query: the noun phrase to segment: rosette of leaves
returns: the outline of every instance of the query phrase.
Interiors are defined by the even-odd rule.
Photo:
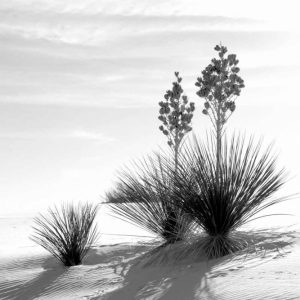
[[[282,196],[278,193],[284,185],[287,179],[287,171],[283,168],[277,168],[277,160],[270,146],[263,149],[261,140],[257,143],[253,138],[247,139],[241,135],[234,136],[229,140],[225,137],[221,147],[222,152],[220,164],[219,181],[216,177],[215,152],[217,142],[209,137],[206,142],[200,142],[195,138],[194,143],[186,144],[179,161],[176,179],[176,188],[173,193],[177,204],[203,230],[194,246],[199,249],[203,249],[209,258],[215,258],[227,255],[248,247],[246,236],[241,235],[238,229],[243,225],[264,215],[257,216],[257,214],[278,203],[292,198],[292,196]],[[172,171],[172,165],[168,168]],[[268,216],[273,214],[265,214]]]
[[[41,246],[59,260],[67,267],[81,264],[83,259],[96,241],[98,236],[97,231],[97,226],[95,222],[96,215],[98,210],[98,206],[89,203],[83,204],[79,203],[77,206],[73,204],[63,204],[59,210],[56,206],[54,209],[49,209],[48,215],[40,215],[34,219],[34,233],[30,238],[36,243]]]
[[[174,196],[174,161],[167,156],[165,157],[157,154],[153,157],[148,157],[134,164],[136,173],[132,169],[128,169],[120,173],[118,183],[115,189],[107,195],[107,199],[110,204],[110,207],[115,216],[157,235],[162,239],[164,245],[171,244],[183,240],[186,235],[190,231],[191,221],[190,217],[184,213],[182,209],[174,204],[173,200]],[[168,164],[168,168],[164,167]]]
[[[159,115],[158,119],[163,123],[158,127],[168,138],[168,145],[174,150],[175,154],[175,165],[176,165],[178,157],[179,148],[183,138],[184,138],[185,134],[192,130],[191,123],[193,117],[193,113],[195,109],[195,105],[193,102],[189,102],[187,96],[183,94],[184,91],[181,85],[182,77],[179,76],[179,72],[175,72],[176,81],[173,83],[172,90],[167,90],[164,96],[165,100],[159,102],[160,109],[159,110]]]

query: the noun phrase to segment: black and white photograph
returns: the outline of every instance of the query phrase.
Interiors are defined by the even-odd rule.
[[[300,300],[300,3],[295,0],[249,0],[243,1],[161,0],[1,0],[0,9],[0,300],[267,300]]]

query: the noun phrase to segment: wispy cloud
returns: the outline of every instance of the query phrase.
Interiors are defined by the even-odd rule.
[[[203,15],[195,16],[151,16],[135,15],[131,16],[117,15],[107,15],[102,13],[85,15],[83,14],[64,13],[56,14],[45,12],[38,14],[34,13],[14,12],[3,10],[0,14],[1,18],[0,29],[3,34],[14,34],[19,35],[27,39],[42,39],[52,41],[62,42],[68,44],[76,44],[96,46],[122,38],[133,37],[136,35],[167,32],[206,31],[225,31],[232,30],[247,31],[251,30],[260,31],[270,29],[267,25],[262,22],[249,19],[224,17],[220,16],[207,16]]]
[[[198,15],[202,14],[209,15],[241,16],[245,17],[253,15],[264,17],[270,17],[279,16],[284,13],[290,16],[297,16],[297,2],[291,1],[287,3],[283,1],[278,1],[270,7],[269,3],[258,0],[246,1],[242,5],[235,0],[228,0],[225,2],[221,0],[217,0],[212,2],[208,1],[205,2],[197,0],[171,0],[152,1],[146,0],[124,0],[120,2],[119,0],[103,0],[99,1],[91,0],[63,0],[65,1],[57,0],[46,1],[42,0],[11,0],[2,2],[0,7],[4,9],[14,9],[18,11],[40,12],[42,11],[58,13],[70,13],[74,14],[78,13],[85,14],[103,13],[109,15],[114,15],[118,14],[125,15],[162,16],[177,15]]]
[[[115,138],[111,137],[108,137],[101,133],[97,133],[83,130],[76,130],[67,135],[66,136],[66,137],[80,139],[88,140],[92,140],[99,141],[103,143],[115,141]]]
[[[102,133],[83,130],[79,129],[81,130],[76,130],[68,132],[61,133],[57,132],[0,132],[0,139],[10,139],[33,140],[70,140],[74,139],[90,141],[96,141],[102,143],[107,143],[115,141],[116,139],[112,137],[107,136]]]
[[[258,16],[258,21],[251,7],[246,11],[247,3],[240,14],[236,13],[242,10],[239,6],[221,2],[217,4],[206,3],[204,8],[198,0],[182,1],[160,1],[159,4],[144,0],[102,1],[89,0],[85,1],[74,0],[70,1],[12,0],[0,2],[0,77],[0,102],[46,105],[120,106],[153,105],[169,84],[172,73],[176,70],[181,71],[184,77],[184,86],[191,90],[194,85],[192,76],[198,76],[202,68],[206,66],[213,54],[212,46],[221,41],[241,57],[241,69],[264,64],[266,60],[277,59],[284,52],[279,49],[291,43],[295,49],[300,49],[300,45],[296,43],[297,37],[293,37],[289,32],[277,27]],[[295,64],[293,55],[284,57],[284,64]],[[258,80],[252,75],[251,80]]]

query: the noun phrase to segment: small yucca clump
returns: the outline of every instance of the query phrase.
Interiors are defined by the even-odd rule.
[[[150,158],[139,165],[137,175],[132,175],[130,171],[121,173],[120,182],[115,191],[108,195],[108,199],[111,204],[110,206],[115,215],[148,231],[156,234],[164,240],[167,245],[182,240],[190,225],[190,220],[181,208],[174,204],[173,189],[174,191],[174,181],[172,172],[167,172],[162,163],[161,158],[158,154],[155,158]],[[170,165],[174,163],[170,161]]]
[[[251,138],[246,144],[245,139],[233,137],[230,143],[225,140],[222,144],[218,176],[216,170],[216,145],[213,141],[209,141],[205,144],[200,143],[195,140],[195,144],[187,146],[179,162],[176,180],[176,199],[181,208],[202,228],[206,236],[200,241],[200,245],[209,257],[219,257],[229,254],[246,247],[246,241],[240,237],[236,229],[247,222],[257,213],[268,207],[287,199],[272,197],[285,182],[285,170],[276,171],[275,167],[276,159],[271,155],[270,148],[263,152],[259,142],[256,146]]]
[[[97,227],[94,223],[98,207],[88,203],[83,205],[79,204],[76,206],[72,204],[63,204],[60,211],[56,207],[53,209],[49,209],[49,214],[45,216],[41,215],[34,219],[35,226],[33,226],[34,234],[31,239],[49,252],[66,266],[72,266],[81,264],[82,260],[85,256],[97,238]]]

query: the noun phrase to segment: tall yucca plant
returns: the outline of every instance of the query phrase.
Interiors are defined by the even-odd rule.
[[[176,176],[176,171],[181,148],[185,137],[192,129],[191,124],[195,107],[194,103],[189,101],[188,97],[184,93],[181,83],[183,78],[179,76],[179,72],[175,72],[176,81],[172,82],[172,89],[165,91],[164,100],[159,102],[159,115],[158,119],[163,123],[158,127],[168,139],[168,144],[172,152],[174,160],[174,176]],[[172,224],[176,226],[182,222],[182,216],[176,208],[175,203],[171,203],[173,197],[169,196],[167,200],[161,199],[161,201],[167,201],[164,205],[163,203],[164,211],[165,224]],[[172,189],[175,187],[168,183],[168,194],[172,196]],[[179,220],[174,219],[178,216]],[[172,177],[168,179],[172,181]]]
[[[138,164],[136,175],[132,175],[132,171],[124,171],[119,178],[119,183],[116,189],[108,195],[108,199],[111,203],[111,208],[115,215],[148,231],[157,235],[163,239],[166,244],[170,244],[183,239],[184,236],[190,225],[190,221],[181,208],[174,205],[173,201],[174,183],[174,161],[169,159],[169,166],[172,167],[171,172],[164,168],[161,157],[158,154],[154,157],[149,157]]]
[[[229,143],[225,138],[221,149],[222,153],[219,166],[220,170],[219,175],[216,174],[216,158],[214,154],[216,149],[216,143],[209,139],[205,144],[198,142],[195,138],[195,143],[187,145],[178,166],[176,181],[176,193],[177,202],[181,207],[205,232],[206,237],[202,242],[203,247],[209,257],[220,257],[236,251],[246,246],[244,239],[237,238],[236,229],[247,222],[255,215],[266,208],[282,201],[287,198],[272,198],[285,182],[286,176],[284,169],[277,171],[275,167],[276,159],[271,153],[271,146],[262,152],[261,142],[255,144],[253,139],[246,140],[240,137],[233,137]]]
[[[79,204],[76,206],[72,204],[63,204],[60,210],[56,207],[53,209],[49,209],[49,215],[40,215],[34,219],[34,233],[31,239],[49,252],[66,266],[71,266],[81,264],[82,260],[85,256],[97,238],[97,227],[94,223],[98,207],[88,203],[83,205]]]
[[[220,173],[220,169],[219,165],[221,158],[222,137],[224,132],[224,127],[229,118],[236,108],[236,99],[240,94],[242,89],[245,87],[243,79],[238,74],[240,70],[238,66],[239,61],[237,59],[235,54],[227,54],[227,47],[220,44],[214,48],[218,53],[218,58],[213,58],[210,63],[202,72],[202,76],[197,78],[197,82],[195,84],[199,89],[197,93],[199,97],[204,99],[204,105],[203,114],[208,115],[213,125],[216,136],[216,147],[215,151],[216,155],[216,174]],[[217,177],[217,182],[220,179]]]

